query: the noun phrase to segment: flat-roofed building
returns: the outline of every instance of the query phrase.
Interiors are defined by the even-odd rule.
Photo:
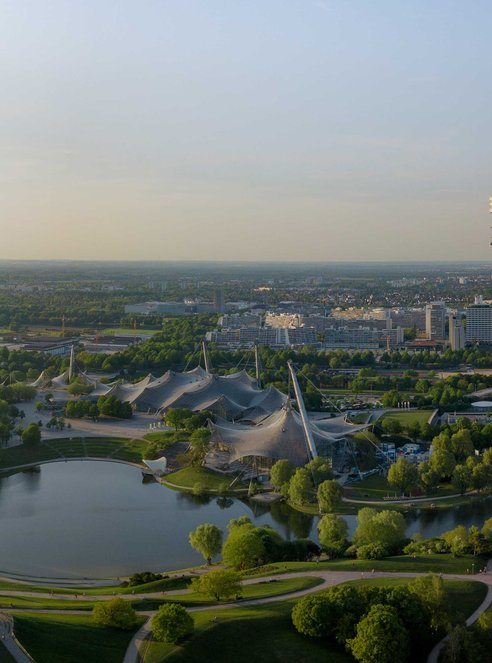
[[[441,340],[445,338],[446,305],[441,301],[435,301],[426,305],[426,333],[427,339],[432,340],[439,339]]]
[[[468,307],[466,313],[466,341],[472,343],[492,343],[492,307],[488,304],[484,303],[482,296],[476,296],[474,304]]]
[[[449,341],[451,350],[455,351],[463,349],[465,346],[466,339],[465,338],[465,331],[464,327],[462,323],[461,315],[457,314],[451,314],[449,317]]]

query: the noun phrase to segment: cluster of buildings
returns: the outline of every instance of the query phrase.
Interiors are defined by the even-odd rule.
[[[469,306],[462,312],[453,312],[449,313],[444,302],[432,302],[426,306],[426,335],[429,340],[448,340],[451,350],[461,350],[467,345],[483,344],[487,345],[492,344],[492,306],[483,300],[482,296],[476,296],[473,304]],[[448,334],[446,334],[446,321],[448,321]]]
[[[209,313],[224,313],[226,309],[224,294],[222,289],[215,289],[213,292],[213,302],[187,299],[180,301],[154,301],[125,305],[125,313],[129,314],[146,315],[187,315],[200,313],[204,314]]]
[[[449,346],[453,350],[461,350],[467,345],[492,344],[492,306],[477,295],[474,303],[462,311],[450,311],[443,301],[434,301],[421,308],[383,308],[365,309],[359,308],[335,309],[323,314],[318,311],[287,310],[280,308],[263,314],[259,311],[241,315],[224,315],[219,320],[219,329],[208,333],[207,339],[225,349],[248,349],[256,344],[269,346],[273,348],[283,348],[309,345],[321,349],[389,350],[404,348],[411,349],[441,349]],[[416,329],[416,338],[405,343],[404,329]]]

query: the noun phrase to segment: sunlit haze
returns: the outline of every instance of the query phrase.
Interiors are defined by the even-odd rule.
[[[490,114],[492,109],[490,36],[492,9],[491,2],[360,0],[249,0],[2,0],[0,7],[0,72],[2,84],[0,111],[1,242],[0,259],[233,260],[484,260],[490,255],[487,196],[492,195]]]

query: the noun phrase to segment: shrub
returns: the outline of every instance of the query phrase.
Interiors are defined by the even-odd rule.
[[[372,544],[368,544],[361,546],[357,548],[357,559],[368,560],[374,560],[381,559],[388,556],[388,552],[386,548],[379,544],[376,543]]]
[[[154,638],[159,641],[175,644],[187,635],[192,634],[194,627],[194,622],[192,617],[181,604],[168,603],[161,606],[152,619],[151,624],[151,631]]]
[[[124,630],[129,630],[133,629],[137,622],[137,615],[130,602],[119,598],[115,598],[109,601],[99,602],[94,606],[93,613],[93,618],[95,622],[99,624]]]

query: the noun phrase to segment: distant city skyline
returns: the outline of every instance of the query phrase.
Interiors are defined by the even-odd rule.
[[[253,0],[245,4],[227,1],[79,0],[5,0],[0,8],[2,103],[0,107],[0,259],[308,261],[487,261],[491,256],[488,199],[492,193],[490,111],[492,104],[490,38],[492,5],[484,0],[466,4],[451,0],[364,3],[356,0]]]

